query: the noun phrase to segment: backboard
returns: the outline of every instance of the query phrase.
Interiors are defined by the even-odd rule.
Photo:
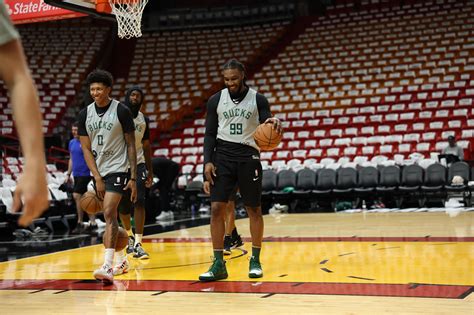
[[[73,11],[84,13],[96,17],[101,18],[112,21],[116,21],[114,15],[106,13],[100,13],[96,11],[95,0],[44,0],[44,2],[50,5],[66,9]]]

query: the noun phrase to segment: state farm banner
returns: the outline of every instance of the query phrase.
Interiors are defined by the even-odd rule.
[[[60,8],[46,4],[43,0],[5,0],[5,3],[10,14],[10,16],[14,24],[18,24],[40,22],[61,19],[80,17],[85,16],[84,14]]]

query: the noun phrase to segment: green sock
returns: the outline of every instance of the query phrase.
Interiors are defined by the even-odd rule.
[[[223,251],[222,249],[220,250],[214,250],[214,256],[216,260],[224,260],[223,255]]]
[[[261,249],[260,247],[256,247],[252,246],[252,257],[258,261],[259,261],[260,253]]]

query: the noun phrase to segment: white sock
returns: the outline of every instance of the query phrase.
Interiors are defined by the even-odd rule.
[[[121,251],[116,251],[115,254],[116,260],[118,264],[122,263],[126,258],[126,256],[124,252],[124,250],[119,250]]]
[[[142,242],[142,238],[143,234],[135,234],[135,242],[134,246],[138,245],[137,244]]]
[[[104,263],[109,266],[111,266],[113,265],[113,261],[115,249],[111,248],[106,248],[105,251],[105,259]]]

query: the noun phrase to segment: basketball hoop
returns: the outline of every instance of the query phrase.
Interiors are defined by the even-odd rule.
[[[118,37],[129,39],[133,37],[142,37],[141,26],[142,15],[145,7],[149,0],[96,0],[96,10],[100,12],[109,12],[116,16],[118,28]]]

